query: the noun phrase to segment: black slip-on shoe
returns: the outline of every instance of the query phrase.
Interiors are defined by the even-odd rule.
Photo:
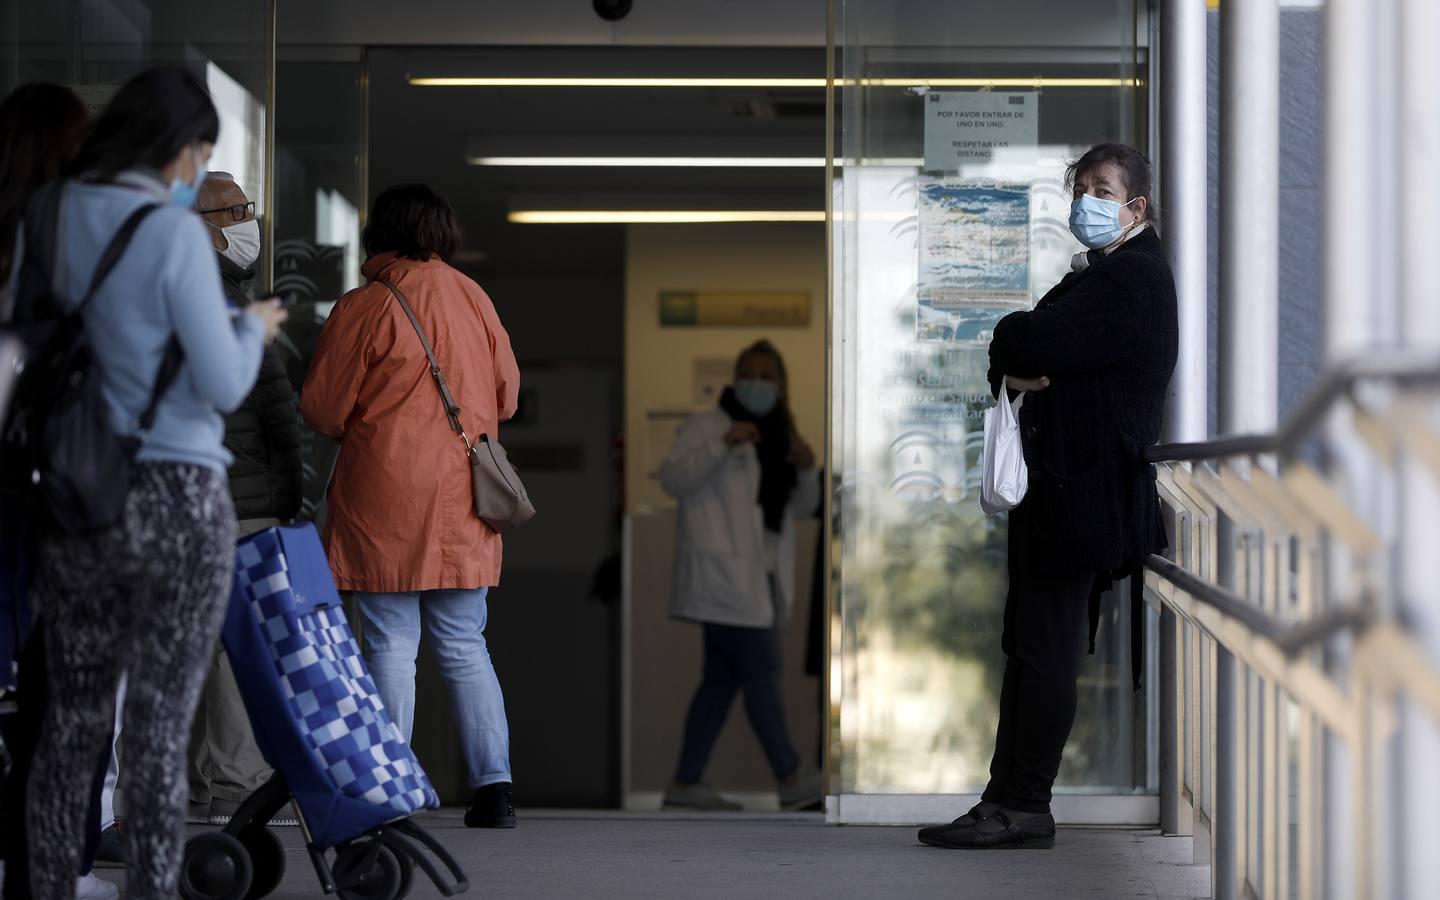
[[[1002,826],[994,830],[980,828],[978,821],[965,826],[953,823],[949,826],[939,826],[927,835],[922,831],[921,840],[928,845],[950,849],[1049,849],[1054,847],[1056,830],[1053,816],[1049,814],[1033,815],[1018,823],[1013,822],[1002,810],[983,820]]]
[[[918,838],[922,843],[945,846],[934,842],[943,839],[947,833],[958,829],[971,827],[979,820],[986,817],[980,813],[984,802],[978,803],[963,815],[946,824],[924,827],[918,833]]]
[[[511,783],[498,783],[479,788],[467,808],[464,821],[467,827],[476,828],[511,829],[518,827],[513,800]]]

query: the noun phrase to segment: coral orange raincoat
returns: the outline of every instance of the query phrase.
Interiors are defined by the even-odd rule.
[[[422,262],[381,254],[368,260],[362,270],[369,283],[343,296],[323,329],[302,393],[301,411],[313,429],[340,441],[340,452],[329,494],[324,544],[339,589],[373,592],[411,592],[435,589],[468,589],[497,586],[501,572],[502,538],[483,524],[473,511],[469,465],[461,438],[451,430],[423,348],[407,316],[382,282],[388,279],[402,291],[428,336],[461,412],[461,423],[472,440],[481,432],[498,438],[498,424],[515,414],[520,374],[508,337],[488,296],[476,283],[438,259]]]

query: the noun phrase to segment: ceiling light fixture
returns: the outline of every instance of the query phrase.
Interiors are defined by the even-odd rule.
[[[845,86],[915,88],[919,87],[932,88],[964,87],[969,88],[1106,88],[1139,86],[1144,82],[1139,78],[1031,77],[963,77],[949,78],[945,77],[923,78],[897,77],[862,79],[857,82],[845,82]]]
[[[588,167],[647,168],[825,168],[826,160],[822,157],[627,157],[469,156],[466,161],[471,165],[485,167],[524,167],[583,168]],[[862,164],[867,167],[900,166],[922,166],[924,161],[918,158],[864,160]],[[847,165],[846,160],[836,160],[834,164],[837,168]]]
[[[531,87],[554,88],[589,87],[612,88],[711,88],[728,87],[751,88],[812,88],[825,86],[825,79],[803,78],[677,78],[655,77],[409,77],[411,86],[432,87]]]
[[[579,167],[654,168],[823,168],[826,162],[823,157],[810,158],[800,157],[636,157],[604,156],[586,157],[504,156],[472,157],[467,160],[470,165],[496,167]]]
[[[764,211],[760,210],[728,211],[722,210],[684,211],[594,210],[529,210],[510,212],[507,220],[514,224],[705,224],[728,223],[824,223],[827,214],[821,210]],[[892,211],[864,211],[856,216],[839,210],[834,214],[837,221],[857,221],[867,223],[894,223],[912,220],[917,214],[913,211]]]
[[[753,210],[677,211],[573,210],[537,211],[512,211],[508,216],[508,221],[515,224],[705,224],[728,223],[822,223],[826,220],[824,211],[773,211]]]
[[[518,77],[425,76],[408,78],[408,84],[419,87],[576,88],[690,88],[824,89],[828,83],[825,78],[677,78],[655,77]],[[844,87],[947,88],[1110,88],[1141,86],[1145,82],[1140,78],[1078,77],[889,77],[835,81],[836,85]]]

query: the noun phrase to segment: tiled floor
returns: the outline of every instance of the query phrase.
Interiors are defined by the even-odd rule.
[[[460,860],[472,883],[468,896],[495,898],[803,898],[816,897],[1151,898],[1199,898],[1209,895],[1209,869],[1190,865],[1190,839],[1163,837],[1151,830],[1063,828],[1055,850],[968,852],[932,849],[916,843],[913,829],[825,826],[818,815],[673,816],[662,814],[523,812],[520,829],[506,832],[466,830],[455,812],[447,810],[421,820]],[[296,828],[278,829],[287,850],[287,872],[276,900],[320,897],[321,892]],[[442,897],[418,872],[412,898]],[[105,869],[100,876],[123,881],[123,870]]]

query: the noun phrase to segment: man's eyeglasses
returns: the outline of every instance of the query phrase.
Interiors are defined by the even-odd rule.
[[[237,222],[245,220],[249,216],[253,216],[256,209],[256,204],[253,200],[247,203],[226,207],[198,210],[199,214],[212,214],[229,212],[233,220]]]

